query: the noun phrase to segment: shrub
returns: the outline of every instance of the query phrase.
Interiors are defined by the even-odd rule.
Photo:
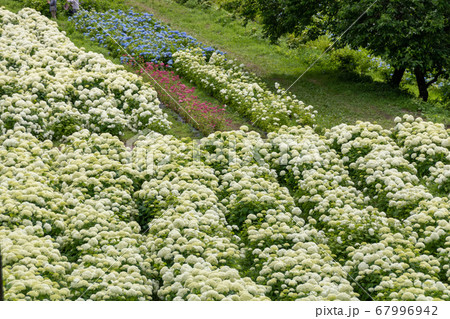
[[[161,101],[170,108],[176,112],[189,123],[197,129],[207,135],[218,130],[226,130],[231,122],[226,115],[224,106],[214,105],[208,102],[201,101],[195,94],[195,88],[186,86],[181,82],[181,78],[172,71],[169,71],[167,65],[147,62],[142,69],[136,65],[133,67],[137,68],[137,73],[156,82],[155,88]],[[132,62],[128,64],[132,67]]]

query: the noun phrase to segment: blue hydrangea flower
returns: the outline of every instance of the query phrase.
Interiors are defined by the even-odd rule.
[[[225,54],[210,46],[205,46],[196,39],[185,32],[174,30],[154,19],[152,14],[144,13],[137,13],[131,9],[126,12],[119,10],[110,10],[106,12],[84,11],[79,11],[71,20],[75,21],[76,29],[82,32],[93,41],[97,42],[110,50],[114,56],[125,55],[124,49],[133,56],[142,58],[145,62],[164,63],[170,66],[173,65],[172,54],[180,50],[184,50],[190,48],[201,48],[205,56],[209,57],[215,52],[221,54]],[[122,63],[126,63],[129,59],[121,59]]]

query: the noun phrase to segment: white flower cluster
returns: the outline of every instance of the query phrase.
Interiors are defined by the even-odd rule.
[[[129,220],[137,217],[137,209],[133,199],[133,179],[136,174],[131,168],[131,154],[117,138],[108,134],[96,135],[84,130],[69,137],[68,144],[60,147],[61,153],[55,160],[58,178],[57,183],[61,192],[72,198],[71,205],[66,212],[66,230],[58,239],[61,243],[62,249],[76,265],[74,270],[68,277],[73,299],[110,300],[151,300],[155,284],[151,279],[154,273],[146,257],[147,251],[143,243],[145,239],[138,224]]]
[[[73,209],[68,210],[67,229],[61,238],[63,251],[74,261],[75,269],[66,277],[72,293],[72,299],[109,300],[151,300],[155,283],[150,279],[154,274],[149,263],[145,258],[147,250],[142,246],[143,240],[138,223],[119,221],[112,211],[102,209],[98,202],[87,201],[85,205],[78,205]]]
[[[437,160],[424,175],[392,132],[370,123],[337,126],[321,136],[308,127],[283,127],[277,132],[271,132],[266,139],[244,127],[237,131],[215,133],[198,141],[182,140],[152,132],[139,138],[130,151],[116,136],[82,130],[66,138],[67,142],[56,147],[49,141],[40,141],[21,126],[0,135],[0,239],[5,260],[6,299],[11,300],[257,300],[410,300],[450,300],[450,203],[447,195],[432,187],[440,175],[448,176],[448,168],[442,159]]]
[[[40,142],[32,136],[21,131],[9,131],[0,136],[0,243],[4,264],[5,296],[6,300],[63,300],[70,296],[66,276],[71,272],[71,265],[59,250],[59,246],[51,236],[55,237],[65,229],[64,212],[65,203],[62,194],[53,189],[51,181],[55,176],[49,165],[55,153],[50,142]]]
[[[441,265],[441,278],[446,279],[449,284],[450,282],[450,220],[450,201],[446,198],[436,197],[431,200],[421,202],[418,207],[411,212],[411,216],[404,222],[412,229],[412,236],[416,237],[415,246],[421,250],[437,257]]]
[[[70,194],[80,202],[90,199],[100,201],[103,208],[112,211],[123,220],[127,220],[132,216],[137,214],[132,198],[133,194],[133,179],[137,173],[132,169],[131,160],[131,154],[119,139],[109,134],[91,134],[85,129],[68,137],[68,142],[60,147],[61,155],[56,159],[55,164],[58,168],[56,182],[61,192],[67,195]]]
[[[306,106],[292,95],[277,85],[276,93],[268,89],[262,80],[244,70],[232,60],[226,59],[224,55],[213,53],[208,62],[200,49],[190,49],[173,53],[174,60],[174,66],[178,72],[206,90],[237,111],[242,115],[247,117],[264,130],[273,131],[284,125],[313,125],[316,112],[311,106]]]
[[[405,150],[390,137],[395,135],[388,130],[382,130],[380,126],[365,122],[360,122],[352,126],[344,124],[331,129],[327,132],[328,144],[333,147],[341,154],[344,161],[349,167],[349,171],[358,188],[371,198],[371,203],[392,217],[407,218],[412,210],[423,200],[431,200],[433,196],[428,189],[421,184],[420,167],[416,167],[415,163],[410,163],[404,155]]]
[[[358,283],[353,285],[361,298],[366,299],[376,291],[380,292],[379,298],[406,299],[396,295],[389,296],[388,291],[406,291],[413,298],[433,298],[448,299],[448,261],[447,238],[450,238],[448,230],[448,198],[434,197],[421,183],[414,165],[405,160],[402,150],[393,142],[390,132],[370,123],[359,123],[354,126],[342,125],[327,131],[325,140],[308,128],[283,128],[277,133],[269,133],[268,140],[273,147],[260,151],[277,171],[280,179],[289,186],[295,196],[309,223],[324,231],[328,239],[328,245],[343,263],[350,260],[354,262],[353,267],[359,267],[360,262],[354,260],[349,252],[353,250],[364,250],[396,233],[404,239],[405,251],[412,250],[404,265],[415,267],[415,258],[428,258],[433,261],[434,276],[425,278],[419,271],[411,276],[415,276],[428,284],[432,282],[441,287],[443,292],[433,292],[427,288],[420,291],[411,291],[403,280],[395,279],[389,289],[381,294],[382,286],[371,287],[364,280],[382,284],[383,278],[372,275],[356,279]],[[385,213],[369,205],[375,205],[380,208],[388,208],[389,216],[398,216],[394,212],[403,211],[399,215],[405,217],[411,216],[402,222],[396,218],[387,218]],[[412,273],[405,268],[397,277],[405,278]],[[382,205],[382,194],[389,199],[388,205]],[[368,293],[361,288],[375,288]],[[401,249],[395,250],[399,256],[403,256]]]
[[[439,161],[433,166],[429,168],[430,175],[425,178],[427,186],[430,190],[442,195],[447,196],[450,192],[450,164],[445,164]]]
[[[58,249],[59,245],[49,236],[43,237],[44,231],[41,226],[21,226],[13,230],[0,225],[0,242],[2,250],[3,266],[3,279],[5,282],[5,299],[13,301],[16,300],[65,300],[71,295],[67,282],[67,276],[71,270],[71,264],[63,257]]]
[[[325,300],[339,300],[343,301],[358,300],[352,286],[348,280],[346,280],[347,274],[338,263],[334,262],[331,256],[331,251],[324,245],[319,246],[312,242],[298,243],[289,249],[283,249],[279,250],[274,247],[268,247],[260,254],[260,258],[266,257],[267,260],[259,273],[259,281],[266,282],[272,289],[268,292],[274,299],[301,300],[308,300],[312,301]]]
[[[328,143],[340,152],[350,169],[350,174],[361,190],[371,198],[370,202],[393,217],[404,218],[403,227],[390,230],[394,232],[401,232],[423,253],[437,257],[441,267],[440,280],[448,282],[449,275],[448,266],[449,260],[448,255],[450,244],[450,236],[448,220],[449,212],[449,203],[448,194],[445,190],[445,176],[450,175],[449,167],[441,161],[447,161],[448,149],[446,143],[449,135],[441,125],[423,121],[406,115],[403,122],[397,118],[398,125],[391,131],[383,130],[379,126],[368,123],[359,123],[353,126],[341,125],[332,129],[327,133]],[[432,194],[442,195],[446,197],[436,197]],[[427,160],[415,161],[420,157]]]
[[[356,189],[342,160],[335,151],[331,149],[322,138],[309,128],[282,128],[278,133],[270,133],[268,138],[272,145],[270,149],[264,150],[265,158],[279,173],[280,177],[292,190],[309,224],[315,225],[323,230],[329,239],[328,244],[333,251],[340,257],[346,256],[345,248],[349,246],[357,246],[365,242],[374,242],[378,240],[380,235],[389,231],[395,224],[395,220],[387,219],[384,213],[379,212],[368,204],[370,199],[362,194],[360,190]]]
[[[160,108],[156,92],[137,76],[112,63],[101,55],[79,49],[62,33],[58,29],[57,24],[31,9],[25,8],[16,15],[4,9],[0,9],[0,81],[0,133],[19,127],[25,127],[27,131],[40,138],[57,140],[83,128],[100,133],[108,132],[118,136],[123,135],[125,131],[138,131],[146,128],[158,131],[165,131],[171,126]]]
[[[39,225],[47,235],[56,235],[64,230],[64,216],[63,212],[65,205],[64,196],[54,189],[52,181],[57,177],[51,166],[52,158],[56,153],[51,142],[40,142],[35,138],[21,131],[9,131],[0,137],[0,218],[1,224],[11,228],[21,225],[26,226]]]

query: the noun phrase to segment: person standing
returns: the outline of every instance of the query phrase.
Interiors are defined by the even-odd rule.
[[[70,4],[69,13],[70,15],[74,15],[79,9],[79,0],[67,0],[66,6]]]
[[[50,7],[50,12],[53,19],[56,19],[57,4],[57,0],[49,0],[47,1]]]

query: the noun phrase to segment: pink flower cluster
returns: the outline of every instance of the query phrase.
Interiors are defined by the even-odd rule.
[[[158,64],[147,62],[139,65],[130,61],[127,65],[137,68],[137,73],[155,82],[154,87],[158,93],[159,99],[167,106],[179,114],[185,120],[197,129],[206,135],[219,130],[225,130],[230,127],[232,120],[227,118],[224,106],[213,105],[212,103],[200,101],[195,94],[195,87],[189,87],[182,83],[180,77],[173,72],[168,70],[168,66],[163,63]]]

